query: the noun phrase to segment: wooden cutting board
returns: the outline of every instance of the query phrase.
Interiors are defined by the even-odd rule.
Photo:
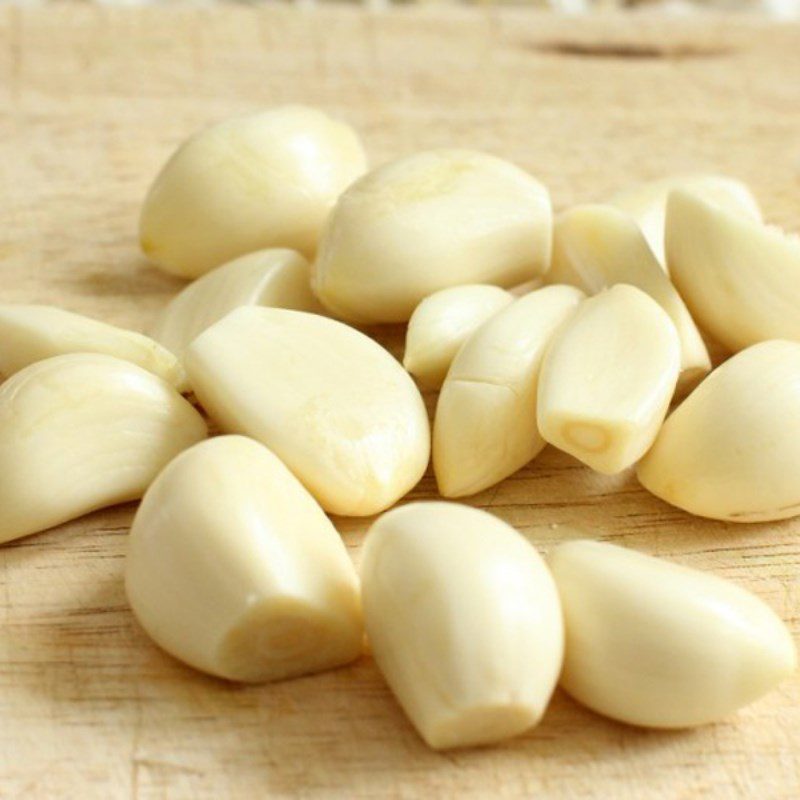
[[[135,235],[138,207],[150,180],[175,143],[197,127],[231,113],[294,100],[314,104],[347,118],[361,130],[374,162],[430,145],[481,147],[516,161],[550,184],[556,206],[599,198],[630,182],[688,170],[715,170],[749,181],[772,221],[800,231],[800,28],[758,22],[605,17],[563,20],[522,11],[401,9],[380,15],[346,7],[313,11],[236,7],[110,10],[74,4],[26,10],[0,9],[0,301],[53,303],[142,330],[181,284],[150,267],[138,253]],[[541,726],[522,737],[495,748],[435,755],[421,744],[368,658],[340,671],[270,686],[242,688],[205,677],[164,656],[140,631],[127,608],[120,577],[133,505],[102,512],[0,549],[0,798],[488,798],[796,798],[800,796],[800,685],[794,681],[724,723],[688,732],[645,732],[603,720],[558,692]],[[579,525],[592,535],[714,571],[760,594],[800,633],[800,521],[735,527],[692,518],[647,495],[630,475],[602,478],[550,449],[526,469],[470,501],[512,523],[546,550]],[[356,559],[368,520],[336,520]],[[412,497],[434,498],[435,482],[427,475]],[[381,333],[382,340],[399,353],[402,331]]]

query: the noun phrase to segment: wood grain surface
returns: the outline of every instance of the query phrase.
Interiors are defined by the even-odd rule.
[[[550,186],[557,206],[598,198],[632,181],[693,169],[722,171],[750,182],[771,221],[800,230],[800,28],[763,23],[606,17],[582,21],[504,10],[400,10],[379,16],[355,9],[300,11],[244,8],[110,10],[67,4],[38,10],[0,9],[0,301],[54,303],[116,323],[146,329],[154,314],[181,285],[144,262],[135,240],[138,206],[154,173],[175,144],[194,129],[228,114],[296,100],[345,116],[362,131],[373,162],[428,146],[452,145],[485,148],[529,168]],[[609,722],[558,693],[539,728],[496,748],[436,754],[423,747],[368,658],[335,672],[270,686],[243,688],[202,676],[161,653],[138,628],[125,604],[121,575],[133,505],[109,510],[0,548],[0,798],[522,798],[713,798],[792,799],[800,796],[800,686],[795,680],[725,723],[687,732],[646,732]],[[760,594],[800,634],[800,521],[737,527],[694,519],[645,494],[632,476],[601,478],[550,448],[535,463],[471,501],[515,525],[545,550],[580,526],[596,536],[717,572]],[[368,520],[336,520],[356,560]],[[411,496],[432,499],[436,488],[429,474]],[[397,353],[401,330],[379,335]]]

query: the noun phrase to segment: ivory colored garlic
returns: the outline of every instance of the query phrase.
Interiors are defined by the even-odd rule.
[[[285,463],[328,512],[353,516],[370,515],[386,509],[410,490],[421,479],[429,460],[430,436],[426,410],[421,396],[411,377],[385,349],[355,329],[325,317],[304,312],[251,306],[239,308],[201,334],[186,350],[185,362],[195,393],[208,413],[227,432],[244,433],[264,443]]]
[[[735,522],[752,522],[782,519],[800,514],[800,343],[775,340],[755,345],[741,352],[717,368],[667,419],[652,448],[638,466],[638,478],[645,488],[667,502],[696,515]]]
[[[551,213],[549,194],[543,185],[515,165],[490,155],[472,150],[429,150],[393,161],[369,173],[344,192],[332,214],[312,270],[313,288],[324,304],[342,319],[362,323],[406,322],[417,305],[426,297],[439,290],[456,285],[486,283],[509,287],[532,279],[545,272],[550,259]]]
[[[0,375],[8,377],[33,363],[52,357],[72,353],[93,353],[110,355],[133,363],[164,379],[181,391],[188,390],[186,374],[175,355],[157,342],[142,334],[111,325],[52,306],[38,305],[0,304]]]
[[[458,504],[428,502],[409,504],[386,513],[374,523],[367,536],[361,566],[364,613],[371,652],[395,696],[428,746],[438,749],[488,744],[522,733],[541,720],[559,675],[563,654],[563,625],[557,591],[547,568],[534,547],[506,523],[482,511]]]
[[[565,543],[554,551],[548,561],[562,599],[566,636],[564,669],[559,683],[572,697],[599,713],[629,724],[658,728],[681,728],[719,721],[764,695],[796,671],[797,654],[789,631],[769,606],[737,585],[716,576],[613,545],[585,540]]]
[[[241,436],[224,436],[208,440],[184,452],[167,466],[146,493],[132,525],[125,574],[126,591],[132,608],[141,625],[162,648],[193,667],[230,680],[254,682],[288,678],[347,664],[363,652],[363,629],[356,573],[339,535],[316,502],[276,456],[259,443]]]
[[[686,190],[745,219],[761,221],[761,214],[757,201],[744,183],[729,177],[711,174],[683,174],[633,186],[614,195],[609,202],[630,215],[640,227],[659,263],[663,266],[667,264],[665,249],[665,219],[668,194],[674,190]]]
[[[632,286],[619,284],[583,302],[575,315],[554,337],[545,357],[539,378],[537,412],[539,432],[547,442],[572,455],[599,472],[614,475],[635,463],[651,446],[664,419],[677,382],[680,363],[680,345],[675,328],[666,312],[648,295]]]
[[[152,334],[155,339],[180,356],[193,339],[231,311],[241,306],[256,305],[287,308],[314,312],[323,311],[310,289],[310,268],[306,259],[295,251],[278,248],[262,250],[242,256],[212,270],[188,285],[174,297],[160,315]]]
[[[448,369],[459,349],[472,333],[497,312],[511,303],[514,298],[510,293],[498,287],[484,284],[453,287],[436,292],[423,300],[415,310],[409,320],[403,364],[423,388],[438,389],[445,379]]]
[[[476,331],[461,348],[451,366],[438,399],[433,434],[433,464],[440,493],[446,497],[457,497],[476,493],[499,482],[532,460],[546,446],[535,423],[539,373],[545,351],[554,333],[574,313],[584,296],[578,288],[567,286],[549,286],[526,295],[499,312]]]
[[[106,355],[81,353],[58,356],[28,365],[0,386],[0,521],[0,542],[6,542],[65,522],[94,510],[139,498],[156,475],[176,454],[207,436],[205,423],[196,410],[165,381],[129,362]]]
[[[730,212],[688,192],[675,190],[670,196],[668,208],[666,242],[668,261],[673,279],[696,320],[714,338],[734,352],[764,340],[780,338],[800,340],[800,238]]]
[[[365,155],[356,133],[348,126],[315,109],[299,106],[285,106],[231,118],[196,133],[180,146],[160,171],[144,202],[140,220],[140,242],[145,255],[167,272],[193,279],[238,256],[271,246],[291,248],[313,256],[322,227],[339,194],[366,169]]]
[[[678,382],[682,393],[694,387],[711,369],[709,354],[701,336],[685,304],[656,259],[639,227],[629,215],[610,205],[581,205],[567,210],[557,217],[554,228],[553,259],[546,281],[574,285],[591,295],[619,283],[629,284],[643,290],[664,309],[676,327],[681,344],[681,374]]]

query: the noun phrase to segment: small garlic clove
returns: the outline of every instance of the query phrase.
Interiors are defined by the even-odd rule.
[[[769,606],[740,587],[719,577],[609,544],[584,540],[565,543],[552,552],[549,562],[562,602],[566,636],[564,667],[560,684],[570,695],[598,713],[629,724],[658,728],[681,728],[716,722],[764,695],[796,670],[797,654],[789,631]]]
[[[680,362],[680,345],[676,330],[669,317],[653,299],[633,286],[618,284],[583,302],[575,314],[554,337],[544,360],[539,378],[537,410],[539,430],[544,440],[577,458],[597,471],[607,474],[620,472],[635,463],[651,446],[666,415],[678,378]]]
[[[428,389],[438,389],[442,384],[452,361],[460,348],[473,332],[492,316],[513,301],[513,295],[499,287],[484,284],[459,286],[441,290],[429,296],[418,305],[409,320],[403,365],[413,375],[421,387]]]
[[[422,299],[444,288],[463,284],[486,283],[507,287],[535,278],[546,270],[550,259],[551,209],[548,191],[542,184],[513,164],[484,153],[468,150],[429,150],[393,161],[367,174],[343,193],[332,214],[311,273],[313,288],[323,304],[343,319],[360,323],[406,322]]]
[[[558,216],[555,223],[552,266],[547,275],[547,282],[575,285],[591,295],[616,284],[629,284],[647,293],[665,310],[677,329],[681,346],[681,374],[679,378],[679,393],[684,394],[696,385],[712,368],[706,346],[685,304],[654,256],[640,229],[629,215],[609,205],[581,205],[569,209]]]
[[[185,287],[163,310],[152,333],[154,339],[180,356],[195,337],[231,311],[241,306],[256,305],[287,308],[320,313],[322,308],[311,291],[309,262],[296,251],[278,248],[262,250],[242,256],[212,270]]]
[[[557,681],[563,657],[563,625],[557,592],[549,571],[533,546],[506,523],[480,510],[449,502],[412,503],[383,514],[372,526],[366,540],[361,566],[364,613],[371,651],[388,684],[421,736],[432,747],[438,749],[488,744],[519,734],[536,724],[543,715]]]
[[[733,178],[711,174],[686,174],[667,178],[633,186],[614,195],[609,202],[632,217],[641,229],[660,265],[664,268],[667,263],[665,248],[665,223],[667,199],[671,191],[678,189],[689,191],[737,216],[755,221],[761,221],[761,211],[755,198],[745,184]]]
[[[722,364],[669,416],[651,449],[638,465],[638,479],[646,489],[667,502],[696,515],[735,522],[752,522],[782,519],[800,514],[800,343],[775,340],[752,346]]]
[[[134,613],[146,631],[163,649],[197,669],[231,680],[255,682],[288,678],[347,664],[363,651],[363,629],[356,573],[340,537],[317,503],[275,455],[257,442],[240,436],[221,436],[192,447],[170,463],[149,488],[136,515],[130,536],[125,578],[127,595]]]
[[[56,356],[72,353],[93,353],[109,355],[131,362],[166,380],[180,391],[188,391],[187,376],[176,356],[156,341],[142,334],[108,324],[52,306],[40,305],[2,304],[0,310],[0,375],[8,377],[33,363]]]
[[[785,234],[779,230],[734,214],[686,191],[675,191],[669,197],[666,240],[668,260],[673,280],[699,325],[724,346],[734,352],[761,341],[779,338],[800,340],[800,237]]]
[[[474,494],[499,482],[532,460],[546,446],[536,425],[536,403],[539,372],[545,351],[554,333],[575,311],[584,296],[578,288],[566,286],[550,286],[523,296],[499,312],[477,330],[461,348],[451,366],[438,399],[433,434],[433,455],[434,469],[440,493],[447,498]]]
[[[304,312],[251,306],[239,308],[201,334],[186,350],[185,362],[194,390],[203,406],[224,431],[247,434],[267,445],[280,457],[328,512],[362,517],[382,511],[408,492],[421,479],[429,460],[430,434],[426,410],[421,396],[411,377],[385,349],[355,329],[325,317]]]
[[[143,252],[157,265],[168,272],[184,277],[195,278],[241,255],[269,247],[288,247],[313,256],[320,232],[339,194],[366,169],[365,155],[356,133],[348,126],[315,109],[299,106],[287,106],[247,115],[232,117],[193,135],[177,149],[159,173],[144,202],[140,220],[140,241]]]
[[[54,526],[100,508],[138,499],[163,466],[181,451],[206,437],[206,426],[198,412],[165,381],[131,363],[106,355],[80,353],[59,356],[31,364],[0,386],[0,475],[0,544]]]

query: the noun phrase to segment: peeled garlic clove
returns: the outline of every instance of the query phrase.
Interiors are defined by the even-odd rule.
[[[511,303],[514,298],[510,293],[498,287],[483,284],[460,286],[442,290],[431,295],[421,302],[409,320],[403,364],[423,388],[436,389],[440,387],[457,352],[472,333],[497,312]]]
[[[458,504],[430,502],[409,504],[386,513],[375,522],[367,536],[361,567],[364,613],[371,650],[380,669],[409,718],[429,746],[440,749],[493,743],[521,733],[541,720],[557,680],[563,657],[563,625],[557,592],[549,572],[533,546],[506,523],[482,511]]]
[[[536,425],[536,403],[539,372],[546,348],[555,332],[575,311],[584,296],[576,287],[550,286],[531,293],[515,301],[480,327],[461,348],[451,366],[438,399],[433,434],[433,464],[440,493],[447,498],[474,494],[499,482],[532,460],[546,446]]]
[[[317,110],[300,106],[283,106],[258,113],[230,118],[193,135],[175,152],[159,173],[145,200],[140,219],[140,239],[143,252],[163,270],[185,277],[196,277],[240,255],[270,247],[288,247],[313,256],[323,224],[340,193],[366,169],[366,159],[358,137],[350,127]]]
[[[667,254],[673,280],[699,324],[724,346],[735,352],[758,342],[775,338],[800,339],[800,238],[731,213],[687,192],[675,191],[670,195],[667,218]]]
[[[554,228],[553,261],[546,280],[550,283],[563,283],[577,286],[591,295],[616,284],[629,284],[647,293],[666,311],[678,331],[681,348],[681,373],[678,386],[682,392],[691,389],[710,371],[711,363],[706,346],[685,304],[654,256],[640,229],[629,215],[609,205],[584,205],[571,208],[557,217]]]
[[[72,353],[93,353],[110,355],[133,363],[164,379],[182,392],[188,389],[186,374],[175,355],[145,335],[111,325],[52,306],[6,304],[0,306],[0,375],[8,377],[33,363],[56,356]]]
[[[674,190],[686,190],[738,216],[755,221],[761,221],[761,213],[757,202],[745,184],[733,178],[710,174],[690,174],[674,176],[630,187],[612,197],[610,203],[632,216],[643,232],[652,250],[662,267],[667,264],[665,249],[665,220],[668,194]]]
[[[612,474],[622,471],[637,461],[651,446],[663,421],[676,385],[680,361],[680,346],[675,327],[661,307],[647,295],[634,287],[620,283],[583,303],[573,317],[554,337],[543,363],[539,379],[537,411],[539,432],[547,442],[572,455],[599,472]]]
[[[405,322],[426,296],[453,285],[488,283],[508,287],[532,279],[546,270],[550,260],[551,212],[549,194],[543,185],[515,165],[484,153],[467,150],[433,150],[398,159],[367,174],[344,193],[333,211],[312,270],[313,288],[324,304],[341,318],[360,323]]]
[[[742,588],[718,577],[606,543],[574,540],[558,547],[548,560],[561,597],[566,634],[565,659],[560,684],[572,697],[599,713],[629,724],[659,728],[681,728],[719,721],[765,694],[796,670],[797,654],[789,631],[768,605]]]
[[[800,514],[800,342],[770,341],[748,348],[718,367],[667,419],[653,447],[640,463],[637,472],[639,480],[646,489],[667,502],[696,515],[735,522],[752,522],[782,519]]]
[[[181,355],[192,340],[231,311],[241,306],[256,305],[287,308],[321,313],[322,309],[310,289],[310,267],[307,260],[294,251],[285,249],[267,249],[245,255],[212,270],[188,285],[170,302],[161,314],[152,334],[155,339],[173,352]]]
[[[274,454],[255,441],[239,436],[222,436],[192,447],[169,464],[147,491],[132,525],[126,568],[126,591],[132,608],[141,625],[162,648],[193,667],[230,680],[257,682],[293,677],[346,664],[363,653],[363,629],[356,573],[339,535],[316,502]]]
[[[429,425],[423,400],[411,377],[387,351],[359,331],[320,315],[274,308],[241,307],[205,331],[187,348],[185,362],[195,393],[206,410],[225,431],[244,433],[264,443],[279,456],[328,512],[356,516],[375,514],[393,504],[419,481],[427,466],[430,447]]]
[[[0,532],[0,543],[43,530],[97,509],[137,499],[164,466],[177,454],[206,436],[206,426],[198,412],[165,381],[131,363],[105,355],[79,353],[59,356],[29,365],[0,386]]]

